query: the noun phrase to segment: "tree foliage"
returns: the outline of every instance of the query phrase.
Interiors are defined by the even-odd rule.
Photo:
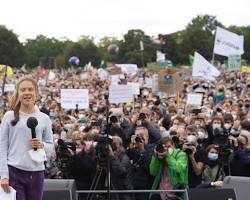
[[[39,65],[39,60],[43,57],[53,57],[56,59],[57,67],[61,67],[68,66],[68,60],[71,56],[75,56],[79,57],[81,67],[90,62],[95,66],[100,66],[101,60],[110,61],[118,63],[132,63],[136,64],[140,67],[145,66],[149,63],[155,62],[156,58],[156,49],[166,54],[166,58],[172,61],[175,65],[188,63],[188,55],[192,54],[196,51],[203,55],[206,59],[211,60],[212,56],[216,25],[228,29],[228,30],[244,36],[244,48],[245,52],[242,57],[244,59],[250,61],[250,26],[236,26],[224,27],[223,24],[216,20],[216,16],[204,15],[199,15],[193,19],[187,25],[185,29],[171,34],[163,34],[159,35],[160,40],[164,42],[159,44],[154,41],[151,36],[147,35],[140,29],[133,29],[128,31],[121,40],[114,37],[103,37],[97,45],[94,42],[94,37],[82,35],[76,43],[67,39],[63,41],[53,38],[48,38],[42,35],[37,36],[35,39],[26,41],[23,45],[19,42],[17,36],[12,31],[7,29],[3,26],[0,26],[0,64],[6,64],[17,67],[25,63],[29,67],[34,67]],[[113,54],[107,51],[107,47],[111,44],[115,44],[119,46],[119,52]],[[144,50],[140,50],[140,41],[143,41]],[[226,58],[218,55],[215,59],[226,59]]]
[[[22,45],[18,40],[17,36],[10,30],[3,26],[0,26],[0,64],[4,64],[9,65],[13,67],[19,67],[23,64],[24,56],[24,50]]]

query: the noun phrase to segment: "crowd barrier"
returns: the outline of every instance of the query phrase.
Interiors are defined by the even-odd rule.
[[[250,199],[250,177],[241,177],[229,176],[224,178],[224,185],[222,189],[202,189],[180,190],[110,190],[110,193],[156,193],[169,191],[178,193],[184,193],[185,200],[240,200],[246,200]],[[80,193],[107,193],[107,190],[76,190],[75,181],[72,179],[63,180],[61,179],[46,179],[44,186],[44,195],[43,200],[77,200]]]

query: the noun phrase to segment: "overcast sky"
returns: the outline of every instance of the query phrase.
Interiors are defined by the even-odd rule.
[[[218,20],[227,26],[232,25],[244,26],[245,25],[250,25],[250,0],[0,0],[1,9],[0,14],[0,24],[5,25],[8,29],[12,29],[19,37],[21,41],[28,39],[33,39],[38,35],[42,34],[48,37],[54,37],[58,39],[65,37],[75,41],[82,35],[94,36],[96,41],[104,36],[116,37],[120,37],[125,34],[131,29],[142,29],[147,35],[154,36],[158,35],[159,33],[166,34],[181,30],[195,17],[199,14],[205,14],[216,15]]]

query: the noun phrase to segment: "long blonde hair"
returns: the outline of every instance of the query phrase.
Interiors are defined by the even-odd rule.
[[[18,91],[19,91],[20,84],[25,81],[29,81],[30,82],[34,85],[35,89],[35,97],[34,101],[36,101],[38,97],[38,86],[36,82],[36,81],[31,78],[27,77],[23,77],[25,78],[20,79],[17,84],[14,93],[11,98],[9,104],[9,108],[14,111],[14,118],[11,122],[11,125],[14,126],[16,125],[19,120],[19,112],[21,105],[21,103],[18,97],[19,95]]]

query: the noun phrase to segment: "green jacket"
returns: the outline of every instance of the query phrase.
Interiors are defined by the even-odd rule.
[[[169,183],[174,187],[180,184],[184,185],[186,189],[188,186],[188,159],[186,153],[182,151],[179,149],[174,149],[173,153],[170,155],[166,155],[166,157],[162,159],[157,158],[159,157],[153,156],[150,163],[150,174],[155,177],[154,180],[152,187],[153,190],[158,189],[161,179],[161,172],[163,165],[163,161],[165,161],[165,169],[169,178]],[[152,195],[153,194],[150,194],[150,199]]]

